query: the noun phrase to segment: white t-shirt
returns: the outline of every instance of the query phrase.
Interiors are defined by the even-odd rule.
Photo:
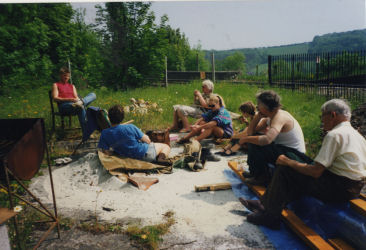
[[[347,122],[343,122],[334,127],[331,131],[328,132],[324,139],[320,150],[314,161],[319,163],[326,167],[331,172],[338,175],[347,177],[353,180],[360,180],[366,176],[366,139],[354,129],[348,121]]]

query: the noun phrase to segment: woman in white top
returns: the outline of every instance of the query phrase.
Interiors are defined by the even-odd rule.
[[[273,91],[264,91],[257,94],[257,111],[248,127],[248,136],[241,139],[239,144],[248,143],[248,162],[251,178],[249,178],[247,182],[253,184],[266,184],[270,178],[270,172],[268,168],[269,165],[274,165],[279,155],[282,154],[293,155],[301,158],[305,152],[305,144],[302,130],[296,119],[289,113],[281,109],[280,96]],[[256,131],[265,131],[265,133],[258,135]]]

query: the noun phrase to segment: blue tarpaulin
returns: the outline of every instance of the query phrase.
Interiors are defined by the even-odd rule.
[[[326,204],[312,197],[304,197],[291,203],[287,207],[290,209],[308,226],[320,235],[323,239],[336,238],[340,238],[351,244],[353,246],[360,249],[366,249],[366,218],[352,210],[350,206],[349,202],[341,204]],[[263,232],[272,243],[276,249],[307,249],[307,246],[301,241],[299,237],[292,232],[282,221],[280,230],[272,230],[264,226],[260,226],[261,231]],[[259,199],[242,181],[232,170],[224,170],[224,174],[232,186],[232,189],[236,197],[242,197],[245,199]],[[244,205],[242,209],[246,209]]]

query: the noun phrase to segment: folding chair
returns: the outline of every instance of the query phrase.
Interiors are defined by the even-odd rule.
[[[65,129],[64,121],[64,117],[69,117],[69,128],[71,128],[72,120],[71,121],[72,117],[73,116],[77,115],[64,115],[59,112],[55,112],[55,109],[53,100],[52,96],[52,92],[50,89],[48,92],[50,103],[51,108],[52,124],[52,131],[55,131],[55,116],[60,116],[61,120],[61,128],[64,129]]]

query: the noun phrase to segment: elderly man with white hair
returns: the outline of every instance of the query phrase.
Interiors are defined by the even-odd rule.
[[[309,195],[326,202],[344,202],[358,197],[362,188],[366,182],[366,139],[352,127],[350,123],[351,112],[349,106],[345,101],[338,99],[333,99],[323,104],[321,108],[322,115],[321,118],[324,130],[328,132],[324,138],[321,149],[314,160],[308,159],[303,162],[293,160],[284,155],[280,155],[277,159],[276,164],[277,166],[273,177],[261,201],[239,199],[243,205],[253,212],[247,216],[247,221],[259,225],[264,225],[278,230],[280,224],[279,220],[282,209],[290,202],[305,195]]]
[[[201,118],[201,115],[209,111],[208,102],[210,96],[213,92],[214,88],[214,83],[210,80],[204,80],[202,83],[202,93],[198,90],[194,90],[194,104],[190,106],[184,105],[173,105],[174,110],[173,125],[168,130],[174,130],[178,129],[179,125],[178,125],[181,120],[183,127],[179,132],[190,132],[190,124],[187,117],[189,116],[197,119]]]

